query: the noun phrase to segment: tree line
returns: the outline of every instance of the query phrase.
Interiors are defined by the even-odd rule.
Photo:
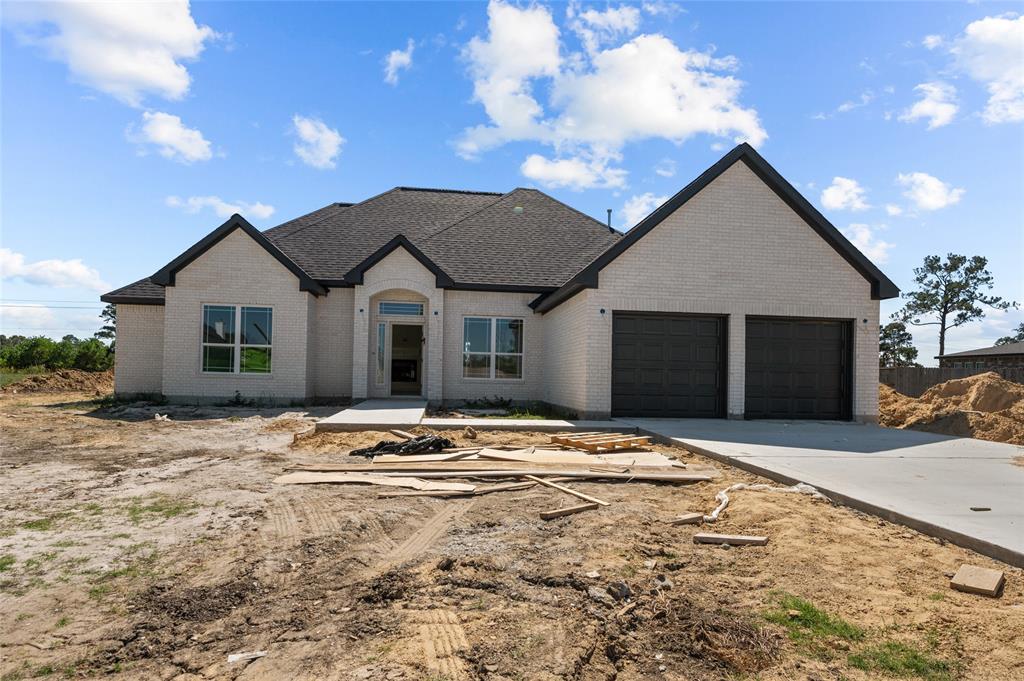
[[[922,266],[914,269],[914,289],[903,294],[906,303],[903,308],[892,315],[892,321],[880,328],[879,359],[881,367],[922,366],[917,362],[918,352],[907,326],[937,326],[940,356],[945,354],[946,335],[949,330],[983,318],[986,308],[1000,311],[1018,307],[1018,303],[987,294],[994,286],[994,278],[987,268],[987,259],[981,256],[970,257],[950,253],[945,260],[936,255],[926,256]],[[995,346],[1024,341],[1024,323],[1020,323],[1010,335],[996,339]]]
[[[0,367],[16,370],[23,370],[36,368],[49,370],[76,369],[87,371],[105,371],[113,365],[116,328],[116,307],[110,303],[100,314],[102,325],[92,338],[79,338],[73,335],[67,335],[57,341],[44,336],[0,335]]]

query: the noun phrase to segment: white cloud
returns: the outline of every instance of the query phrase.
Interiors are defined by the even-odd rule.
[[[632,34],[638,29],[640,21],[640,10],[634,6],[625,5],[615,8],[610,7],[603,11],[590,9],[580,12],[575,2],[569,2],[566,14],[571,29],[578,35],[587,52],[593,54],[603,45]]]
[[[971,77],[985,85],[989,93],[989,99],[982,115],[985,122],[996,123],[1024,121],[1024,16],[1007,15],[989,17],[973,22],[966,27],[964,34],[953,41],[950,51],[956,60],[957,65]]]
[[[655,196],[652,192],[648,192],[641,195],[635,195],[626,201],[622,209],[623,221],[623,226],[628,229],[633,227],[654,210],[668,200],[669,196]]]
[[[25,307],[0,307],[0,330],[7,334],[24,334],[33,330],[48,329],[55,328],[59,323],[55,314],[50,308],[26,305]]]
[[[0,248],[0,279],[18,279],[30,284],[63,288],[79,287],[99,291],[106,291],[111,287],[102,280],[98,271],[85,265],[81,259],[63,260],[54,259],[26,262],[24,255],[5,248]]]
[[[410,68],[413,62],[412,58],[415,45],[414,41],[410,38],[407,42],[407,46],[405,50],[391,50],[385,59],[385,82],[392,85],[397,85],[399,78],[399,72]]]
[[[180,117],[162,112],[143,112],[142,125],[139,131],[129,128],[128,135],[129,140],[142,144],[151,144],[157,146],[159,153],[166,158],[188,164],[198,161],[205,161],[212,158],[211,143],[205,139],[199,130],[186,127]]]
[[[676,162],[669,158],[664,158],[655,166],[654,171],[656,174],[662,177],[673,177],[676,173]]]
[[[941,35],[930,34],[924,37],[922,44],[927,50],[932,50],[943,45],[944,41]]]
[[[958,203],[966,191],[961,188],[955,188],[933,176],[922,172],[904,173],[897,175],[897,183],[906,188],[903,195],[912,201],[919,210],[934,211]]]
[[[889,251],[893,248],[893,244],[877,238],[872,227],[866,224],[854,223],[841,231],[851,242],[854,246],[873,262],[878,263],[887,263]]]
[[[110,95],[132,106],[139,106],[146,94],[152,93],[171,100],[181,99],[189,90],[191,78],[182,62],[198,58],[206,43],[219,36],[210,27],[198,25],[192,16],[187,0],[172,0],[163,2],[42,2],[5,4],[6,19],[15,25],[20,41],[41,47],[51,59],[64,62],[75,80]]]
[[[711,52],[683,51],[662,35],[640,35],[619,46],[563,55],[560,32],[547,8],[539,5],[520,8],[495,0],[488,6],[488,35],[473,37],[463,54],[474,82],[474,98],[483,105],[490,122],[464,130],[456,142],[457,152],[465,158],[474,158],[486,151],[513,141],[533,141],[554,147],[557,157],[582,157],[583,165],[607,165],[618,157],[624,144],[660,137],[681,144],[697,133],[760,145],[767,137],[755,110],[738,103],[743,83],[728,73],[739,67],[735,57],[717,57]],[[616,27],[610,35],[618,38],[631,31],[632,19],[623,19],[621,9],[595,13],[585,27],[591,31],[596,22]],[[534,91],[551,92],[545,105],[537,98]],[[573,14],[572,22],[584,23],[583,14]],[[602,33],[598,44],[614,39]]]
[[[899,216],[903,213],[903,209],[899,205],[893,204],[886,204],[885,209],[888,216],[892,217]]]
[[[900,121],[911,122],[924,118],[928,120],[928,130],[934,129],[949,124],[954,118],[959,108],[956,102],[956,89],[952,85],[937,81],[917,85],[914,90],[921,93],[922,98],[898,116]]]
[[[676,2],[672,2],[663,0],[649,0],[641,3],[641,9],[646,13],[652,16],[658,17],[662,17],[670,21],[676,16],[681,13],[687,13],[686,9]]]
[[[217,196],[194,196],[183,199],[177,196],[168,196],[164,201],[169,207],[180,208],[187,213],[195,214],[206,208],[211,208],[218,217],[225,218],[237,213],[249,218],[262,219],[268,218],[276,211],[273,206],[259,202],[251,203],[240,201],[230,203]]]
[[[872,90],[863,91],[857,100],[849,100],[842,103],[837,107],[836,111],[839,113],[845,113],[857,108],[865,106],[875,99],[876,96]]]
[[[293,147],[295,153],[306,164],[319,169],[332,169],[336,167],[336,160],[345,141],[338,131],[327,126],[322,120],[306,117],[296,114],[293,118],[294,133],[298,136],[299,140]]]
[[[520,170],[523,175],[550,188],[568,187],[577,190],[600,187],[605,188],[620,188],[625,186],[626,171],[608,167],[608,159],[588,159],[581,157],[550,159],[538,154],[530,154],[521,166]]]
[[[838,176],[833,178],[832,184],[823,191],[820,198],[822,206],[830,210],[842,210],[863,211],[870,207],[865,198],[865,189],[855,180]]]

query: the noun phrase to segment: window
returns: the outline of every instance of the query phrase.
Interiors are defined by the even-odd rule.
[[[523,375],[523,319],[472,317],[466,317],[464,321],[464,341],[463,374],[465,378],[484,379],[521,379]]]
[[[387,325],[379,322],[377,330],[376,384],[381,385],[385,383],[385,364],[386,342],[386,333]]]
[[[241,373],[270,374],[272,365],[272,308],[267,307],[224,305],[203,305],[202,371],[209,373]]]
[[[380,301],[378,308],[378,314],[383,315],[418,316],[422,316],[424,312],[424,305],[420,303],[392,301]]]

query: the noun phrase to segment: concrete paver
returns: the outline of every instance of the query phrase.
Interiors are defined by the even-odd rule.
[[[1024,454],[1024,448],[1013,445],[860,424],[828,422],[747,421],[690,419],[619,419],[647,433],[669,438],[708,456],[788,484],[804,481],[839,502],[908,526],[1019,567],[1024,567],[1024,467],[1013,461]],[[992,509],[974,512],[971,508]]]

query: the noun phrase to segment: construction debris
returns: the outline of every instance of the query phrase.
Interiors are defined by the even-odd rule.
[[[357,473],[335,472],[294,472],[277,477],[273,482],[277,484],[311,484],[334,483],[355,483],[401,487],[407,487],[423,491],[465,491],[472,492],[476,486],[464,483],[436,482],[428,481],[413,477],[403,477]]]
[[[807,494],[819,499],[828,501],[827,497],[819,492],[812,486],[802,483],[789,487],[777,487],[766,484],[757,484],[737,483],[719,492],[715,497],[719,504],[710,514],[703,516],[703,521],[712,523],[717,521],[721,513],[730,503],[728,493],[733,491],[746,490]]]
[[[241,661],[248,661],[266,656],[269,651],[255,651],[251,652],[246,652],[230,654],[226,657],[229,664]]]
[[[452,448],[456,445],[449,439],[435,435],[425,435],[402,441],[383,440],[371,447],[352,450],[349,454],[355,456],[360,456],[369,458],[377,454],[415,454],[431,452],[439,452],[447,448]],[[403,433],[403,437],[410,434]]]
[[[678,525],[699,524],[704,521],[705,517],[702,513],[685,513],[669,521],[670,525]]]
[[[984,595],[992,597],[999,597],[1005,584],[1005,576],[1002,571],[963,564],[958,570],[951,580],[950,585],[953,589],[963,592]]]
[[[541,519],[548,520],[570,515],[585,511],[599,509],[599,504],[595,502],[582,504],[550,511],[544,511],[540,512]]]
[[[588,502],[604,506],[610,505],[609,502],[590,496],[572,489],[544,479],[530,475],[524,475],[525,478],[532,481],[558,490],[577,497]]]
[[[650,437],[632,435],[624,433],[584,433],[552,435],[550,439],[552,443],[566,445],[593,452],[612,451],[619,449],[633,449],[648,446],[650,442]]]
[[[749,545],[758,546],[762,546],[767,544],[768,538],[763,536],[725,535],[715,534],[699,533],[694,535],[693,539],[694,543],[705,544],[721,544],[737,546]]]

